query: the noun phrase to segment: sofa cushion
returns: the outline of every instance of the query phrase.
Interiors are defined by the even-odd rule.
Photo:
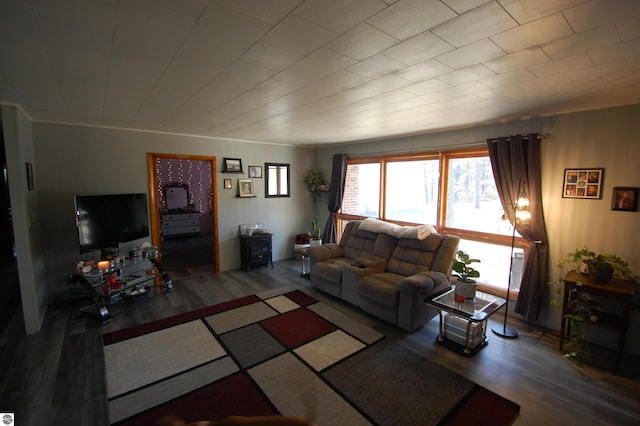
[[[328,260],[324,262],[317,263],[313,265],[313,274],[318,276],[322,276],[324,280],[336,283],[342,283],[342,274],[343,270],[346,266],[351,264],[354,261],[345,257],[341,257],[339,258],[333,258]]]
[[[408,239],[400,239],[392,254],[387,266],[387,271],[405,276],[409,276],[421,272],[431,270],[433,265],[436,254],[440,247],[442,239],[439,235],[432,234],[424,240]]]
[[[382,305],[397,308],[399,295],[398,288],[398,282],[404,278],[403,276],[393,273],[387,272],[383,272],[361,278],[358,287],[360,297],[365,297]]]

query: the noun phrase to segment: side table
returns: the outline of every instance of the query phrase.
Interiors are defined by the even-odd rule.
[[[598,321],[590,321],[583,323],[618,333],[618,342],[616,354],[615,367],[618,367],[622,356],[624,347],[631,301],[635,291],[635,285],[632,281],[613,278],[606,284],[600,284],[592,283],[587,276],[576,271],[571,271],[564,277],[564,291],[562,309],[562,318],[560,332],[560,348],[562,352],[564,342],[571,334],[570,323],[565,316],[569,311],[569,307],[577,292],[585,293],[617,301],[621,308],[620,313],[600,312],[598,316]]]
[[[301,277],[309,279],[311,273],[306,271],[306,261],[309,256],[308,250],[309,246],[307,245],[300,247],[294,247],[293,251],[296,256],[300,258],[301,262]]]
[[[426,298],[425,303],[438,309],[440,324],[439,334],[437,342],[464,355],[471,355],[487,345],[488,340],[486,333],[488,318],[497,311],[506,303],[504,299],[481,292],[476,292],[476,297],[460,302],[455,301],[455,290],[451,289],[442,294]]]

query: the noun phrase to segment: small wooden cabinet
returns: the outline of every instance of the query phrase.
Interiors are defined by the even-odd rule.
[[[273,268],[272,253],[272,234],[255,234],[253,235],[241,235],[241,267],[247,271],[252,267],[266,265],[270,263]]]
[[[200,234],[200,214],[196,212],[197,213],[178,213],[162,214],[162,236],[167,238],[186,236]]]
[[[635,291],[635,286],[632,281],[613,278],[606,284],[600,284],[592,283],[587,276],[574,271],[568,273],[564,280],[564,291],[562,311],[562,319],[560,333],[560,350],[562,350],[564,342],[571,333],[570,327],[570,323],[565,316],[569,311],[570,302],[575,296],[575,292],[582,292],[616,301],[619,303],[620,309],[618,312],[600,312],[598,321],[589,321],[584,323],[592,326],[597,327],[617,333],[618,337],[617,354],[614,366],[618,367],[622,356],[623,352],[631,302],[633,296]]]

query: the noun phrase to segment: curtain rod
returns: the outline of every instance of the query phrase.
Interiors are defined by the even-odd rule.
[[[463,144],[460,144],[443,147],[425,148],[415,148],[398,150],[373,152],[367,153],[349,154],[349,157],[353,158],[358,157],[377,156],[393,154],[402,154],[418,152],[426,152],[425,150],[436,152],[440,153],[445,150],[468,148],[477,147],[481,146],[486,144],[486,141],[480,141]],[[550,138],[550,133],[545,133],[537,136],[542,140]],[[335,154],[331,154],[330,157],[332,158]]]
[[[537,138],[541,140],[544,140],[550,138],[550,134],[549,133],[546,133],[542,134],[538,134]],[[492,143],[496,143],[497,142],[497,138],[493,138],[491,139]],[[528,136],[526,136],[522,139],[528,139]]]

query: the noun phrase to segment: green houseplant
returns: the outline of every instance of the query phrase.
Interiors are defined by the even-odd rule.
[[[460,250],[456,252],[456,256],[454,260],[452,269],[457,273],[458,280],[467,283],[475,283],[475,280],[472,278],[479,278],[481,273],[469,265],[482,262],[479,259],[471,258],[471,256],[463,251]]]
[[[321,230],[318,223],[318,218],[314,217],[313,221],[311,223],[312,227],[310,231],[307,228],[307,234],[311,239],[311,245],[320,245],[321,243]]]
[[[480,263],[480,259],[473,258],[468,254],[461,250],[456,252],[456,255],[452,268],[457,274],[457,279],[455,287],[455,297],[457,302],[462,302],[466,299],[473,299],[475,296],[477,285],[474,279],[480,277],[480,272],[475,269],[470,265],[474,263]]]
[[[327,179],[326,179],[322,170],[318,169],[309,169],[305,174],[303,178],[303,182],[307,184],[311,192],[316,192],[319,187],[325,187],[328,183]]]
[[[558,263],[559,274],[555,274],[549,284],[555,287],[555,298],[550,302],[553,306],[562,309],[564,293],[564,279],[569,272],[576,271],[584,275],[588,275],[591,282],[602,284],[606,284],[612,276],[623,279],[631,279],[632,275],[628,262],[616,255],[610,254],[598,254],[584,245],[582,248],[569,253]],[[569,297],[570,301],[567,307],[567,313],[562,317],[567,320],[570,331],[568,336],[569,341],[567,346],[568,350],[564,356],[575,361],[580,354],[585,354],[588,350],[588,332],[587,322],[592,321],[597,321],[600,309],[596,302],[587,294],[581,292],[577,289],[571,289]],[[583,283],[577,283],[578,289]]]

